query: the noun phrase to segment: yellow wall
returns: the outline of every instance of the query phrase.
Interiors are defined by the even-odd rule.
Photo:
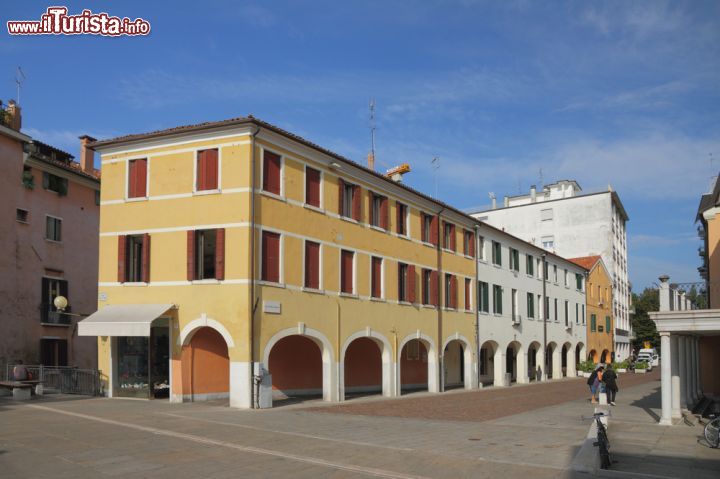
[[[587,322],[587,346],[586,350],[589,356],[593,350],[597,352],[596,362],[602,360],[601,355],[604,349],[611,353],[614,351],[614,332],[615,324],[612,303],[612,282],[607,272],[599,261],[591,271],[586,282]],[[595,314],[597,318],[596,328],[595,332],[591,331],[591,314]],[[611,318],[611,328],[609,332],[605,330],[607,315]],[[600,326],[602,326],[603,332],[599,332]],[[601,289],[598,295],[598,286]]]
[[[718,246],[720,243],[720,220],[717,214],[707,220],[707,241],[709,264],[708,278],[711,284],[716,284],[720,279],[720,250]],[[720,288],[712,287],[709,290],[709,307],[713,309],[720,308]]]

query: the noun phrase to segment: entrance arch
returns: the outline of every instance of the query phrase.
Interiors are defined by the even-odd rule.
[[[395,396],[393,385],[392,350],[390,343],[383,335],[371,330],[354,333],[346,340],[341,353],[340,399],[344,400],[348,392],[361,394],[365,393],[382,392],[383,396]]]
[[[604,349],[601,354],[600,358],[600,362],[607,364],[610,360],[611,359],[610,352],[606,349]]]
[[[525,353],[520,343],[516,341],[512,341],[508,345],[505,352],[506,357],[505,364],[505,373],[511,373],[511,382],[525,383],[528,382],[528,373],[526,368]]]
[[[561,348],[554,342],[550,342],[547,344],[546,359],[548,365],[547,378],[557,379],[562,378],[562,369]]]
[[[577,364],[583,361],[585,356],[585,345],[581,342],[580,342],[576,345],[575,352],[575,358],[576,366],[577,368]]]
[[[502,373],[504,366],[502,363],[502,355],[498,343],[489,339],[481,345],[480,354],[480,379],[483,384],[502,385]]]
[[[594,349],[593,349],[589,352],[588,356],[588,360],[591,360],[594,364],[598,364],[599,360],[599,356],[596,350]]]
[[[276,333],[267,343],[264,350],[264,362],[272,376],[273,390],[288,396],[304,396],[322,393],[323,401],[337,401],[338,388],[335,378],[335,362],[331,344],[325,335],[314,329],[300,326],[296,328],[290,328]]]
[[[426,388],[430,392],[439,392],[437,369],[437,356],[434,342],[427,335],[415,334],[407,337],[399,344],[398,351],[399,356],[397,362],[398,371],[397,375],[398,383],[397,389],[400,394],[405,390],[420,390]]]
[[[446,340],[443,349],[443,369],[444,389],[459,387],[467,389],[472,389],[475,381],[473,370],[473,357],[470,345],[466,338],[457,333]]]
[[[576,376],[575,350],[570,342],[563,343],[562,354],[562,359],[563,375],[566,377],[572,377]]]
[[[539,342],[533,341],[528,348],[527,357],[527,367],[529,379],[531,381],[541,381],[543,377],[543,362],[542,347]]]
[[[187,334],[184,339],[181,351],[182,400],[195,401],[202,401],[229,398],[230,390],[230,363],[227,342],[219,332],[210,326],[203,326],[193,330],[191,334]]]

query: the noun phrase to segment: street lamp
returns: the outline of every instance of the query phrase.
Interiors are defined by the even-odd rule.
[[[68,301],[66,297],[59,295],[54,298],[53,303],[57,310],[62,313],[66,314],[64,312],[68,305]]]

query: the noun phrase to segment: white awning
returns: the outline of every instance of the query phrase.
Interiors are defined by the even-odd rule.
[[[150,337],[151,323],[174,306],[173,304],[130,304],[128,305],[109,305],[99,310],[78,323],[78,336],[139,336]]]

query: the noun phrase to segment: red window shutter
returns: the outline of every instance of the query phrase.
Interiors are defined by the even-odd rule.
[[[147,179],[147,160],[145,159],[130,160],[129,187],[129,191],[128,196],[132,198],[141,197],[145,197],[147,189],[146,187]]]
[[[432,216],[432,217],[429,235],[430,243],[436,246],[439,244],[438,237],[438,229],[439,223],[438,216]]]
[[[264,151],[263,174],[263,190],[279,195],[281,191],[281,160],[279,155],[268,151]]]
[[[341,291],[344,293],[353,293],[353,252],[343,250],[341,254]]]
[[[126,249],[127,243],[125,235],[118,235],[118,282],[122,283],[126,282]]]
[[[455,251],[456,251],[456,234],[455,225],[451,224],[450,225],[450,250]]]
[[[215,264],[215,278],[218,280],[225,280],[225,228],[221,228],[216,230],[216,241]]]
[[[317,243],[306,241],[305,244],[305,287],[315,289],[319,289],[319,271],[320,259],[319,255],[320,251],[320,245]]]
[[[361,188],[357,185],[353,185],[353,195],[352,214],[352,218],[357,221],[361,221]]]
[[[425,219],[426,215],[424,214],[420,214],[420,218],[421,226],[420,231],[421,229],[421,239],[423,242],[427,236],[428,238],[425,226]]]
[[[380,227],[386,230],[388,229],[388,199],[384,197],[381,199],[380,212]]]
[[[150,248],[151,246],[150,235],[146,233],[143,235],[142,246],[142,281],[146,283],[150,283]]]
[[[438,305],[438,275],[437,271],[431,271],[430,276],[430,289],[429,300],[431,305],[436,306]]]
[[[320,171],[307,167],[306,168],[306,203],[319,208],[320,206]]]
[[[195,230],[188,230],[187,233],[187,280],[192,282],[195,278]]]
[[[396,202],[396,231],[399,235],[403,232],[403,223],[402,206],[401,204]]]
[[[407,287],[408,289],[407,294],[407,298],[408,302],[412,303],[416,303],[416,274],[414,265],[408,265],[407,274],[408,275],[407,282]]]
[[[382,258],[372,257],[372,296],[379,299],[382,295]]]
[[[452,308],[457,308],[458,304],[457,278],[454,274],[450,278],[450,304]]]
[[[279,245],[280,247],[280,234],[263,231],[262,236],[262,280],[272,282],[279,282],[280,268]]]
[[[213,190],[218,188],[218,149],[210,149],[198,152],[198,163],[197,167],[198,181],[197,190]]]
[[[475,235],[474,233],[470,233],[469,235],[468,233],[469,243],[470,241],[468,250],[469,252],[469,256],[474,257],[475,257],[475,241],[476,243]]]
[[[342,217],[344,212],[343,210],[344,200],[345,186],[345,181],[339,178],[338,181],[338,197],[339,201],[338,206],[338,214]]]

